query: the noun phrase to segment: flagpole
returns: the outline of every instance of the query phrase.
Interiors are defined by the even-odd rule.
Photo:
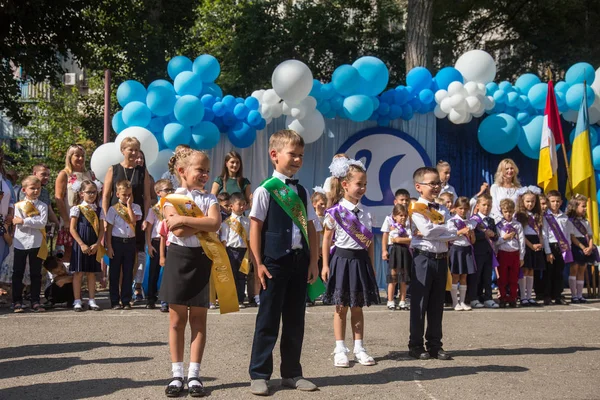
[[[566,175],[567,180],[566,183],[566,188],[570,188],[570,177],[569,164],[566,149],[566,140],[563,139],[563,142],[561,146],[564,159],[565,163]],[[550,67],[547,67],[547,73],[549,77],[549,80],[552,81],[553,76]]]

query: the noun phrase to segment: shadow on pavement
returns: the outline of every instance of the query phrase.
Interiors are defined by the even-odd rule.
[[[525,347],[515,348],[487,348],[468,350],[459,350],[450,352],[452,355],[458,357],[472,357],[495,356],[533,355],[553,355],[570,354],[582,351],[599,351],[600,347],[595,347],[572,346],[562,348],[558,347],[538,348]]]
[[[77,353],[104,347],[143,347],[166,346],[168,342],[152,342],[124,343],[118,344],[106,342],[76,342],[67,344],[61,343],[30,345],[20,346],[16,347],[0,348],[0,360],[4,360],[12,358],[29,357],[41,355],[45,356],[54,354]]]

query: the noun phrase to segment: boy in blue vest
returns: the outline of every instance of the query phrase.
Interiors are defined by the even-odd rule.
[[[307,201],[310,197],[306,189],[292,178],[303,164],[304,139],[293,130],[280,130],[271,136],[269,143],[269,154],[275,170],[272,177],[264,182],[254,192],[250,219],[250,252],[255,255],[255,264],[262,289],[260,295],[260,305],[257,317],[249,371],[251,379],[251,393],[264,396],[269,394],[268,382],[273,372],[273,350],[277,340],[281,319],[283,323],[280,347],[281,355],[281,374],[283,386],[305,391],[317,391],[317,386],[303,378],[300,361],[304,332],[307,283],[313,283],[318,275],[318,244],[317,235],[313,222],[317,217],[311,203]]]

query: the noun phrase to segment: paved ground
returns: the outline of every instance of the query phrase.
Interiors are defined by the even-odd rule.
[[[319,306],[308,309],[303,361],[305,374],[322,388],[319,392],[306,394],[280,388],[277,373],[271,382],[275,398],[286,399],[448,399],[600,399],[600,389],[597,379],[600,368],[600,302],[591,302],[586,305],[555,306],[536,309],[482,310],[463,312],[448,311],[444,317],[445,348],[453,352],[455,361],[418,361],[407,357],[408,312],[388,312],[383,305],[366,309],[366,347],[379,363],[373,367],[354,365],[348,369],[337,369],[332,366],[332,307]],[[26,313],[16,316],[3,307],[0,311],[0,399],[73,399],[96,398],[119,399],[162,399],[170,368],[167,340],[168,318],[157,310],[110,311],[76,313],[66,310],[57,310],[43,314]],[[247,370],[256,309],[247,309],[238,313],[222,316],[211,310],[209,317],[208,347],[202,365],[202,375],[213,399],[249,399]]]

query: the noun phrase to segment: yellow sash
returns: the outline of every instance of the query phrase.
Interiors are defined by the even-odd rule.
[[[29,201],[21,201],[14,205],[17,207],[28,217],[39,216],[40,214],[39,210],[35,207],[33,203]],[[43,239],[40,248],[38,252],[37,257],[43,260],[47,259],[48,253],[48,249],[46,235],[46,231],[45,227],[40,229]]]
[[[86,219],[92,226],[98,238],[101,236],[99,236],[100,224],[99,219],[97,214],[92,208],[88,206],[84,206],[80,205],[79,207],[80,211]],[[96,261],[101,262],[103,257],[106,253],[105,248],[101,245],[99,245],[96,255]]]
[[[161,210],[161,206],[160,202],[158,203],[157,203],[153,206],[151,208],[155,215],[158,221],[162,221],[164,218]]]
[[[196,235],[205,253],[212,260],[211,276],[211,280],[216,290],[220,304],[220,313],[222,314],[239,311],[239,307],[234,278],[228,256],[226,251],[215,232],[198,232]],[[175,209],[179,215],[197,218],[203,218],[204,214],[193,200],[184,195],[170,194],[166,198],[162,198],[160,202],[162,208],[165,202],[169,202]]]
[[[125,207],[121,202],[117,202],[114,206],[115,210],[120,217],[127,223],[132,230],[132,231],[135,235],[136,230],[135,226],[135,222],[131,221],[126,205]]]
[[[247,275],[250,271],[249,256],[249,250],[248,252],[249,247],[247,233],[241,222],[230,217],[225,221],[228,225],[237,235],[241,237],[245,245],[247,250],[244,255],[240,268],[240,272]]]

